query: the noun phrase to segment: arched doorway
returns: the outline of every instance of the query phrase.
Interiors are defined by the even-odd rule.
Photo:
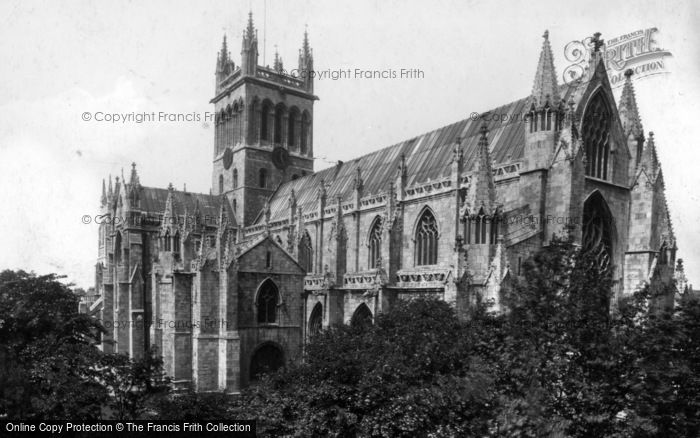
[[[358,306],[351,319],[351,326],[356,327],[362,327],[369,326],[373,324],[372,314],[370,310],[367,305],[363,303]]]
[[[281,348],[271,343],[266,343],[257,348],[251,360],[250,369],[250,382],[256,381],[261,377],[259,375],[273,372],[283,367],[284,365],[284,354]]]
[[[316,335],[320,332],[322,328],[323,312],[321,303],[317,303],[314,307],[311,314],[309,321],[309,326],[308,332],[310,336]]]
[[[585,201],[583,211],[582,234],[582,251],[593,256],[599,269],[603,271],[607,271],[613,267],[613,250],[615,239],[614,219],[602,195],[596,191]]]

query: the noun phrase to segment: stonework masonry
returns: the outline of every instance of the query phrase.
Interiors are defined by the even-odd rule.
[[[636,105],[631,76],[628,72],[620,102],[616,104],[598,48],[593,46],[588,76],[573,84],[559,85],[546,32],[531,94],[491,112],[509,116],[480,120],[467,119],[315,173],[313,163],[314,84],[312,78],[287,76],[278,55],[272,68],[258,65],[258,39],[251,14],[243,33],[240,64],[234,63],[225,37],[216,61],[214,106],[217,113],[212,164],[212,187],[209,195],[142,186],[134,163],[130,176],[102,183],[101,213],[128,219],[100,225],[96,274],[96,307],[107,330],[101,348],[141,358],[150,347],[163,357],[166,371],[178,388],[235,393],[258,379],[260,374],[303,359],[304,345],[318,330],[335,325],[370,323],[398,301],[426,296],[442,299],[455,306],[461,318],[478,299],[491,301],[495,312],[505,310],[500,298],[502,287],[521,274],[522,265],[535,251],[549,244],[553,236],[570,232],[583,250],[596,253],[601,266],[612,271],[616,299],[648,283],[668,283],[674,275],[676,243],[665,198],[663,177],[652,133],[644,134]],[[314,59],[306,33],[298,57],[298,71],[312,71]]]

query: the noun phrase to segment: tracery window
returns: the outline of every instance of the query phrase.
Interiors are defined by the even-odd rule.
[[[378,267],[381,256],[381,218],[376,218],[373,223],[371,227],[368,239],[369,259],[368,265],[369,269],[374,269]]]
[[[323,312],[321,303],[317,303],[314,307],[311,314],[309,321],[309,335],[316,335],[321,331],[322,327]]]
[[[582,135],[585,146],[586,156],[586,175],[606,180],[609,178],[608,172],[610,153],[610,126],[611,120],[609,107],[602,93],[598,92],[593,97],[586,110],[583,121],[583,130]]]
[[[265,324],[275,323],[277,320],[277,309],[279,301],[279,295],[276,285],[270,280],[266,280],[260,288],[257,299],[257,317],[258,323]]]
[[[415,264],[419,266],[424,265],[432,265],[437,264],[438,246],[438,231],[437,222],[434,216],[430,211],[426,209],[419,220],[415,232]]]

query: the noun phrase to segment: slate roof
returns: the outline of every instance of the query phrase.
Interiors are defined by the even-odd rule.
[[[204,223],[214,223],[211,221],[204,221],[204,218],[210,218],[218,220],[221,203],[221,197],[214,195],[195,193],[173,190],[173,207],[176,215],[180,216],[186,213],[193,216],[198,200],[200,214]],[[155,215],[159,215],[164,213],[169,190],[168,189],[149,187],[142,187],[140,193],[140,209],[148,213]],[[229,220],[235,220],[227,202],[226,207]]]
[[[307,212],[316,207],[316,198],[322,179],[325,183],[328,202],[334,203],[339,195],[345,203],[353,195],[353,182],[359,166],[364,185],[363,196],[386,191],[390,182],[395,180],[396,173],[402,154],[405,154],[407,170],[407,186],[431,180],[438,180],[449,176],[452,153],[456,139],[461,136],[466,171],[471,170],[476,160],[479,129],[483,121],[469,118],[346,162],[286,183],[280,186],[270,199],[270,220],[275,221],[288,217],[288,198],[293,188],[297,201],[297,206]],[[526,111],[530,96],[528,96],[480,115],[492,114],[487,122],[490,153],[495,166],[522,160],[525,140],[525,127],[522,119]],[[575,88],[564,85],[559,88],[561,98],[565,103]],[[264,222],[264,217],[260,215],[256,223]]]

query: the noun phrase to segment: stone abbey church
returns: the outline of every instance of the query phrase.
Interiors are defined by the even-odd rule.
[[[207,194],[143,186],[134,164],[129,177],[103,183],[102,212],[121,219],[100,226],[96,281],[99,298],[95,306],[109,332],[103,339],[103,349],[141,357],[148,346],[155,346],[176,386],[201,391],[237,392],[266,371],[300,359],[305,341],[315,332],[337,324],[367,324],[399,300],[420,296],[438,297],[454,305],[461,316],[477,298],[492,300],[500,310],[500,287],[519,274],[523,263],[532,253],[572,226],[575,239],[586,251],[594,251],[603,267],[612,270],[616,297],[631,293],[646,282],[670,280],[674,271],[676,245],[665,198],[663,176],[651,132],[644,134],[629,72],[619,103],[614,98],[600,51],[602,40],[594,39],[587,76],[572,84],[558,84],[547,32],[539,59],[533,60],[534,84],[529,95],[484,114],[483,120],[463,120],[320,171],[314,172],[314,83],[311,75],[289,76],[276,55],[273,67],[258,65],[258,40],[251,15],[243,33],[240,61],[233,61],[225,37],[216,64],[213,104],[217,114],[212,159],[212,190]],[[306,33],[298,57],[299,72],[313,72],[314,60]]]

